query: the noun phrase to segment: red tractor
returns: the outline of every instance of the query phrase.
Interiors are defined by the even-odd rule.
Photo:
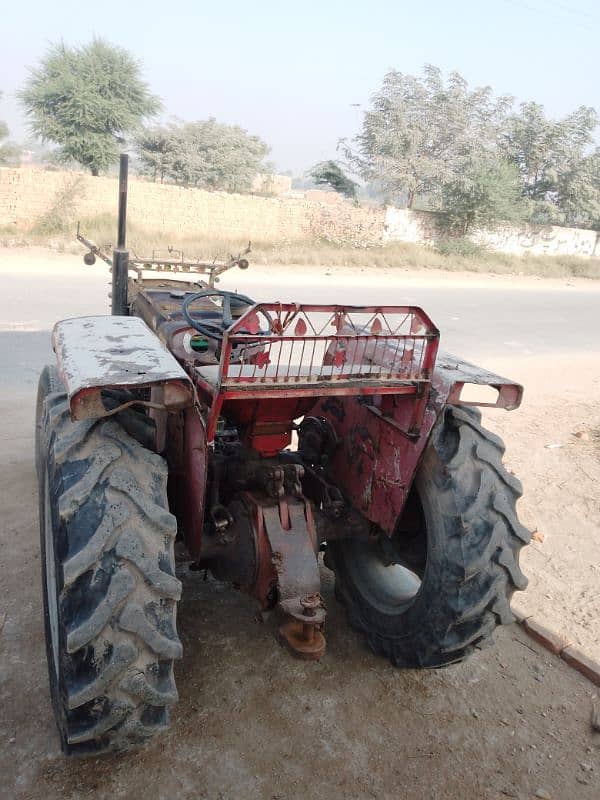
[[[176,629],[176,609],[181,590],[174,557],[175,541],[185,544],[190,565],[249,594],[262,610],[277,608],[282,616],[277,638],[297,658],[318,659],[324,655],[326,610],[320,592],[319,552],[335,577],[335,596],[372,649],[399,667],[434,668],[463,660],[499,625],[513,621],[509,603],[513,591],[527,586],[519,565],[519,550],[530,538],[514,510],[522,485],[502,466],[503,442],[481,426],[480,413],[462,395],[466,384],[493,386],[496,407],[517,408],[523,387],[438,350],[439,331],[420,307],[397,305],[357,307],[254,302],[250,297],[213,288],[217,274],[233,266],[248,267],[243,257],[221,264],[186,261],[181,257],[130,259],[125,247],[126,159],[122,158],[118,241],[112,259],[88,241],[87,264],[99,255],[112,264],[112,314],[59,321],[52,335],[58,365],[45,367],[39,382],[36,441],[47,654],[51,693],[64,752],[82,754],[133,747],[167,726],[169,707],[178,700],[172,667],[183,651]]]

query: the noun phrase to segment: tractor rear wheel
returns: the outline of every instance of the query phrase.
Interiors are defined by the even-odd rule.
[[[36,460],[39,471],[40,524],[44,610],[50,689],[63,750],[70,755],[129,749],[167,727],[167,707],[178,700],[173,677],[173,661],[182,655],[175,625],[176,604],[182,586],[175,576],[173,547],[176,530],[176,519],[169,513],[166,493],[167,469],[163,458],[141,446],[112,419],[71,422],[65,389],[45,369],[41,379]]]
[[[491,635],[496,625],[514,622],[509,603],[514,589],[524,589],[528,582],[519,568],[519,550],[530,540],[530,533],[519,523],[515,505],[521,493],[521,483],[502,466],[503,442],[481,426],[481,414],[472,408],[447,406],[434,427],[408,501],[392,538],[372,544],[349,539],[328,544],[326,563],[333,568],[336,578],[336,596],[345,606],[352,626],[364,633],[373,651],[389,658],[395,666],[435,668],[462,660]]]

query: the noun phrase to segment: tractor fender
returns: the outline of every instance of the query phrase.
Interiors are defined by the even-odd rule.
[[[107,409],[102,401],[102,391],[109,389],[135,389],[160,387],[160,407],[167,410],[180,410],[193,405],[193,386],[189,376],[142,319],[136,317],[114,316],[105,315],[73,318],[59,321],[53,329],[52,340],[59,372],[67,391],[71,417],[75,420],[99,418],[114,413],[117,409]],[[146,401],[146,405],[153,407],[157,404]]]
[[[395,395],[369,397],[345,396],[322,398],[310,413],[328,419],[337,434],[338,445],[328,465],[328,475],[360,513],[391,536],[407,498],[433,427],[447,405],[471,405],[515,409],[522,402],[523,386],[447,353],[439,353],[431,380],[428,399],[419,431],[411,435],[407,431],[415,396]],[[463,399],[465,388],[492,386],[498,392],[494,402]]]
[[[523,388],[520,384],[498,375],[458,357],[446,352],[438,352],[432,379],[432,388],[444,398],[444,404],[502,408],[506,410],[514,410],[521,404],[523,393]],[[487,400],[477,399],[478,392],[469,400],[469,388],[477,386],[484,386],[491,387],[497,391],[497,396]]]

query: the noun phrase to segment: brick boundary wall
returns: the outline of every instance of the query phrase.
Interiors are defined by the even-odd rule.
[[[360,208],[341,200],[334,203],[299,198],[271,197],[214,192],[156,183],[132,177],[129,184],[128,217],[131,222],[145,229],[184,235],[203,234],[220,239],[238,238],[267,242],[295,241],[323,238],[343,244],[355,242],[373,244],[382,242],[385,210]],[[12,226],[21,231],[27,230],[55,208],[76,220],[107,213],[117,218],[117,180],[113,177],[93,177],[86,174],[29,168],[9,169],[4,167],[0,171],[0,225]]]
[[[437,213],[404,209],[357,206],[332,193],[307,192],[305,197],[268,197],[214,192],[157,183],[133,177],[130,182],[128,208],[130,221],[142,228],[165,233],[184,235],[204,234],[219,239],[245,239],[269,243],[322,239],[339,244],[362,247],[389,242],[409,242],[430,246],[443,235]],[[18,169],[0,168],[0,225],[20,231],[28,230],[53,209],[75,220],[107,213],[116,218],[117,204],[117,182],[115,177],[93,177],[87,174],[27,167]],[[575,255],[585,257],[600,257],[600,234],[594,231],[548,226],[525,225],[520,227],[501,226],[492,231],[479,231],[470,237],[476,242],[497,251],[520,255]]]

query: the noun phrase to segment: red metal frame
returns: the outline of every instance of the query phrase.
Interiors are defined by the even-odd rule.
[[[522,386],[448,354],[440,353],[432,376],[431,389],[420,401],[423,405],[423,414],[418,432],[409,437],[406,432],[414,422],[415,400],[405,395],[373,397],[369,404],[357,398],[347,397],[320,399],[310,413],[327,418],[335,430],[340,443],[328,468],[330,479],[347,497],[352,498],[354,507],[365,517],[391,536],[404,506],[433,427],[446,405],[453,404],[488,406],[510,410],[519,406],[523,391]],[[459,396],[466,383],[492,386],[499,392],[496,403],[462,403]]]
[[[271,303],[254,305],[224,333],[219,365],[196,366],[192,371],[199,391],[200,406],[185,410],[184,461],[186,542],[193,558],[213,557],[235,565],[235,560],[223,553],[216,556],[209,529],[205,550],[202,543],[207,466],[220,414],[236,425],[241,441],[263,457],[275,457],[290,444],[294,419],[310,414],[329,421],[335,443],[328,455],[326,479],[343,495],[363,524],[358,531],[363,540],[379,530],[392,537],[432,431],[447,402],[458,403],[465,384],[492,385],[498,390],[497,407],[515,408],[521,400],[521,386],[447,354],[438,353],[439,333],[424,311],[413,306],[359,308]],[[279,628],[278,638],[299,658],[321,658],[326,643],[321,629],[326,614],[320,597],[315,518],[325,522],[327,540],[335,524],[321,507],[320,494],[305,483],[295,496],[287,484],[285,496],[268,495],[251,485],[243,489],[253,537],[255,563],[250,581],[243,570],[239,586],[258,600],[263,611],[276,603],[289,619]],[[343,536],[357,535],[344,518]],[[269,322],[269,330],[259,330],[260,317]],[[244,473],[233,471],[233,486]]]
[[[205,512],[208,457],[206,437],[206,432],[202,421],[195,408],[189,408],[184,411],[185,419],[185,434],[183,438],[183,453],[185,490],[182,494],[184,506],[183,511],[185,523],[185,535],[186,545],[192,558],[196,559],[200,557]]]
[[[406,433],[412,435],[420,426],[439,342],[439,331],[422,309],[414,306],[365,306],[317,305],[286,303],[260,303],[250,308],[224,333],[217,379],[208,380],[202,367],[196,371],[198,389],[211,400],[207,424],[207,441],[213,441],[218,419],[226,402],[230,409],[232,401],[304,398],[311,399],[327,396],[387,395],[416,395],[413,418]],[[270,421],[272,417],[263,415],[259,404],[254,410],[254,422]],[[268,331],[260,331],[260,319],[269,323]]]

